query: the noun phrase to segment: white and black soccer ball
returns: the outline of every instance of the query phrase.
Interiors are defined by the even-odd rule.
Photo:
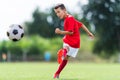
[[[22,26],[17,24],[13,24],[9,26],[9,30],[7,32],[7,36],[8,36],[10,40],[15,41],[19,41],[24,35],[24,30]]]

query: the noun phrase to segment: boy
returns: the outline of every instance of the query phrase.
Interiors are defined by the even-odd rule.
[[[57,71],[55,72],[54,77],[55,78],[59,78],[60,73],[66,65],[68,61],[69,57],[76,57],[78,51],[80,46],[80,36],[79,29],[82,28],[84,29],[91,38],[94,38],[94,35],[87,29],[85,25],[75,19],[74,17],[67,13],[66,9],[64,5],[65,4],[59,4],[55,6],[54,9],[54,10],[56,14],[60,19],[64,19],[64,31],[59,29],[60,28],[56,28],[55,31],[56,34],[65,35],[63,39],[63,50],[64,58],[62,62],[61,64],[60,62],[60,64]]]

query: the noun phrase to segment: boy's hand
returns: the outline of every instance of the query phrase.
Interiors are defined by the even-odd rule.
[[[94,39],[94,35],[91,33],[87,34],[89,35],[91,39]]]
[[[56,28],[55,31],[56,34],[67,35],[72,35],[73,33],[73,32],[60,30],[59,28]]]
[[[56,34],[61,34],[61,30],[58,28],[56,28],[55,31]]]

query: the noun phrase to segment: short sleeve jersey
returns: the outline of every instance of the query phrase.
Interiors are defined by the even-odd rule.
[[[79,29],[81,28],[82,24],[82,23],[76,20],[73,16],[69,15],[64,19],[64,31],[69,31],[74,33],[71,35],[65,35],[63,39],[63,42],[68,44],[72,47],[75,48],[79,48],[80,46],[80,34]]]

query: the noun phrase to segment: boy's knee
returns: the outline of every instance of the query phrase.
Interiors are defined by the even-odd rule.
[[[68,56],[65,56],[64,60],[68,60],[70,56],[66,55]]]
[[[64,49],[66,49],[67,53],[69,50],[69,46],[65,46]]]

